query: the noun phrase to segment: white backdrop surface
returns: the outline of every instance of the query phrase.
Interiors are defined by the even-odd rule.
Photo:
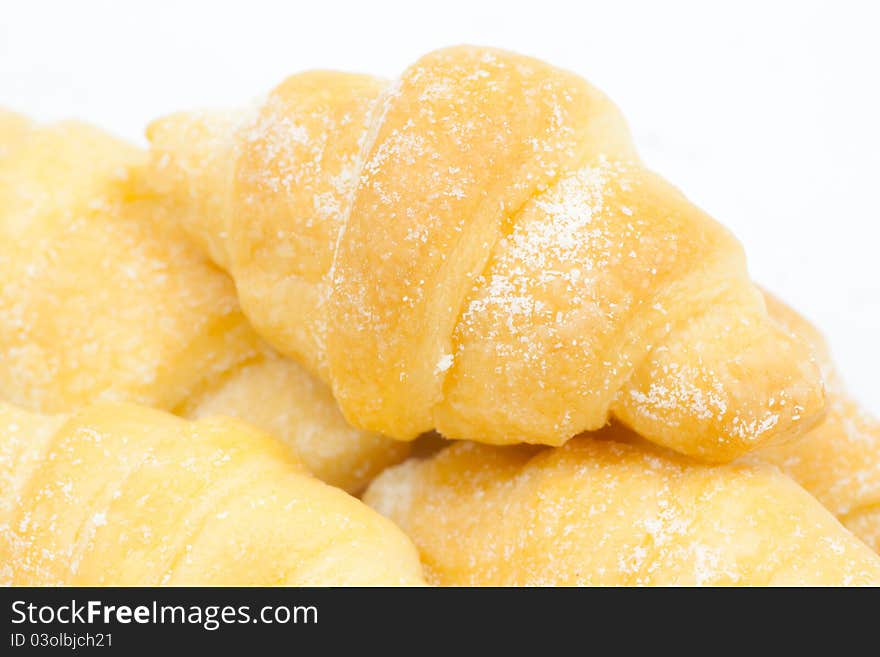
[[[262,93],[289,74],[306,68],[340,68],[393,76],[421,54],[436,47],[466,42],[502,47],[537,56],[580,73],[606,91],[625,111],[646,161],[734,231],[745,244],[753,277],[795,305],[825,331],[850,388],[875,412],[880,412],[880,252],[880,126],[880,13],[873,2],[665,2],[445,1],[439,2],[262,2],[199,2],[169,1],[129,2],[0,0],[0,104],[44,120],[72,117],[83,118],[140,142],[146,122],[175,109],[237,104]]]

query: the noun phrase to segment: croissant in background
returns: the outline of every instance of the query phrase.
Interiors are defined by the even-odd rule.
[[[841,522],[876,551],[880,553],[880,421],[868,414],[848,393],[834,366],[824,338],[809,322],[777,298],[765,293],[770,314],[787,329],[809,341],[818,353],[828,388],[828,414],[824,422],[799,440],[765,449],[755,454],[755,458],[776,464],[812,494],[839,518]]]
[[[458,47],[427,54],[392,84],[370,76],[321,71],[294,75],[272,91],[254,112],[176,114],[155,122],[148,130],[153,159],[139,180],[146,193],[161,197],[195,240],[235,279],[244,311],[264,338],[329,383],[344,413],[354,425],[406,440],[434,427],[446,436],[500,444],[523,442],[559,445],[581,431],[605,426],[610,413],[652,441],[690,455],[720,461],[797,436],[821,420],[824,402],[820,375],[808,346],[769,319],[760,293],[748,278],[743,251],[732,235],[639,161],[623,116],[607,98],[579,77],[529,58],[481,47]]]
[[[880,585],[880,558],[851,534],[811,496],[773,466],[748,464],[705,465],[648,444],[623,444],[634,439],[627,429],[612,425],[595,434],[575,438],[559,448],[501,447],[459,442],[425,459],[411,459],[382,473],[369,488],[363,500],[398,524],[413,540],[420,552],[428,581],[441,585]]]
[[[22,117],[5,112],[0,115],[0,398],[36,412],[67,412],[95,400],[134,401],[192,417],[221,413],[246,419],[291,444],[312,472],[323,480],[356,492],[384,467],[405,457],[407,445],[348,426],[328,389],[297,364],[266,347],[241,314],[232,282],[199,251],[179,227],[161,217],[162,207],[131,195],[129,169],[143,164],[147,154],[89,126],[71,122],[36,128]]]
[[[282,443],[237,421],[219,418],[189,422],[168,414],[138,406],[107,403],[89,407],[67,418],[32,414],[0,402],[0,583],[7,585],[255,585],[417,585],[423,583],[418,556],[412,544],[396,527],[354,498],[313,478]]]

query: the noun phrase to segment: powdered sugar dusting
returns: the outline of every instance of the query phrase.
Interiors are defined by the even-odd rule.
[[[413,461],[380,475],[364,499],[401,525],[417,543],[434,584],[449,585],[691,585],[844,584],[876,582],[880,574],[875,557],[835,522],[815,501],[772,468],[740,465],[702,466],[658,450],[615,443],[613,439],[626,439],[626,432],[615,426],[595,436],[575,438],[560,449],[532,452],[459,443],[424,461]]]

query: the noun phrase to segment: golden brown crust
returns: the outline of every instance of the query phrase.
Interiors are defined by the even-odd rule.
[[[265,339],[327,380],[349,421],[407,441],[434,427],[446,436],[502,444],[521,442],[558,445],[585,429],[599,429],[612,413],[655,442],[701,458],[721,461],[804,432],[822,416],[824,391],[809,347],[769,320],[757,289],[749,281],[740,244],[722,227],[640,163],[622,115],[606,97],[577,76],[524,56],[486,48],[456,47],[427,54],[392,84],[342,73],[314,72],[291,77],[270,95],[253,120],[220,141],[233,144],[234,176],[212,170],[218,148],[188,143],[200,115],[175,115],[159,121],[150,129],[154,163],[144,171],[147,187],[193,189],[225,201],[226,236],[207,223],[189,225],[208,242],[221,241],[247,312]],[[194,167],[189,165],[193,150],[213,152]]]
[[[769,312],[785,329],[802,337],[814,346],[828,384],[828,415],[817,428],[798,440],[759,451],[753,457],[777,465],[810,492],[874,550],[880,552],[880,422],[868,413],[850,396],[836,371],[824,338],[812,324],[783,302],[765,292]]]
[[[170,217],[178,203],[159,204],[136,193],[130,171],[144,164],[145,153],[90,126],[71,122],[37,128],[18,120],[10,155],[0,161],[0,399],[42,412],[65,412],[96,400],[133,401],[184,414],[209,411],[246,418],[294,447],[316,475],[350,491],[359,491],[380,468],[399,461],[407,451],[399,442],[350,428],[344,420],[327,386],[311,379],[301,366],[268,350],[241,313],[232,280],[212,264]]]
[[[617,442],[630,439],[625,429],[613,426],[594,435],[575,438],[559,448],[497,447],[460,442],[423,461],[412,459],[383,473],[370,487],[363,500],[397,523],[416,542],[430,582],[442,585],[814,585],[877,584],[880,580],[880,559],[850,533],[810,495],[770,465],[704,465],[651,446]]]
[[[103,404],[84,409],[66,420],[36,415],[0,403],[0,447],[13,458],[0,462],[0,481],[13,481],[12,489],[5,487],[0,514],[0,582],[9,585],[322,585],[417,585],[422,582],[419,561],[412,544],[398,529],[357,500],[314,479],[278,441],[236,421],[214,418],[191,423],[161,412],[130,405]]]

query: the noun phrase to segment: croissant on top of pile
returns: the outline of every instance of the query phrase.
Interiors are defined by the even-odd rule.
[[[428,53],[393,82],[359,74],[315,70],[291,76],[248,110],[173,113],[149,125],[147,152],[77,121],[41,126],[9,111],[0,113],[0,581],[13,585],[880,585],[880,424],[848,397],[817,329],[749,279],[742,247],[733,235],[641,162],[619,109],[584,79],[536,60],[496,49],[461,46]]]

